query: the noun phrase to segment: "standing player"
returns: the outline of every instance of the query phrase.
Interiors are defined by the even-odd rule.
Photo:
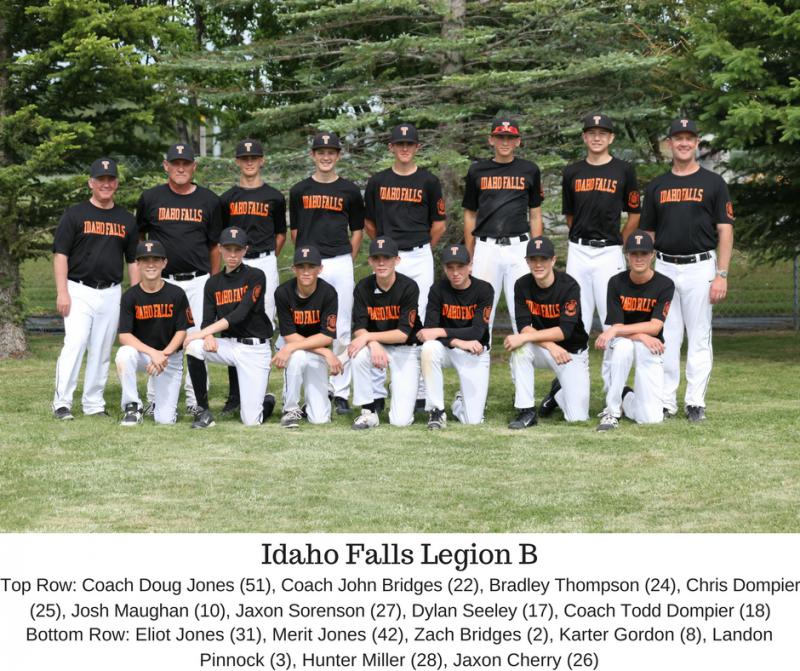
[[[602,326],[606,316],[606,295],[608,279],[625,269],[622,245],[628,234],[638,226],[640,217],[640,197],[635,171],[631,164],[611,156],[609,149],[614,140],[614,130],[612,120],[604,114],[590,114],[583,119],[583,141],[587,148],[587,158],[564,168],[562,183],[562,209],[569,231],[569,239],[566,272],[577,281],[580,287],[582,316],[586,332],[590,333],[596,307]],[[620,218],[623,211],[628,213],[626,225],[620,234]],[[607,384],[607,357],[603,356],[603,381]]]
[[[304,417],[314,424],[330,422],[331,408],[327,393],[328,374],[341,374],[343,364],[330,348],[337,335],[338,302],[336,289],[320,277],[323,270],[321,255],[316,248],[309,246],[298,246],[294,255],[293,270],[296,277],[279,286],[275,298],[280,331],[285,343],[272,359],[275,366],[284,370],[284,398],[281,425],[286,428],[297,428]],[[300,402],[301,393],[305,394],[305,405],[301,409]]]
[[[668,141],[674,158],[671,170],[650,182],[645,193],[642,228],[654,235],[656,254],[656,270],[674,281],[675,297],[664,330],[665,345],[663,402],[666,411],[671,416],[677,413],[677,390],[680,379],[680,352],[685,328],[688,340],[686,367],[685,413],[691,423],[705,420],[705,396],[712,367],[712,350],[711,329],[712,305],[723,301],[727,294],[727,280],[733,245],[733,208],[725,181],[719,175],[699,166],[696,157],[699,140],[696,122],[683,118],[671,122]]]
[[[122,295],[119,326],[119,340],[121,345],[116,354],[116,367],[122,390],[121,405],[124,412],[121,425],[134,426],[142,423],[143,410],[137,387],[137,371],[146,371],[154,381],[155,404],[154,419],[157,424],[174,424],[177,417],[176,411],[183,369],[183,345],[187,329],[192,323],[188,301],[182,289],[164,281],[161,275],[167,263],[164,247],[157,240],[139,242],[136,253],[137,265],[140,272],[140,282],[129,289]]]
[[[638,423],[660,423],[664,418],[661,396],[663,385],[663,363],[662,356],[664,352],[663,329],[675,288],[673,281],[652,269],[654,250],[652,238],[644,231],[639,229],[632,232],[624,243],[629,269],[613,277],[609,282],[607,293],[607,328],[596,340],[595,347],[609,352],[609,377],[605,408],[597,431],[616,430],[622,413]],[[633,390],[625,385],[634,361],[636,366]]]
[[[418,130],[411,124],[405,123],[393,127],[388,147],[395,159],[392,166],[372,176],[368,181],[365,192],[365,229],[370,237],[387,236],[393,239],[398,246],[404,275],[414,280],[419,288],[419,315],[425,315],[428,295],[434,279],[434,265],[432,251],[446,229],[446,210],[439,179],[427,170],[416,165],[415,157],[420,148]],[[417,409],[424,410],[424,384],[420,384],[417,393]],[[376,391],[383,390],[384,375],[376,378]]]
[[[53,404],[54,418],[61,420],[73,420],[71,405],[84,353],[88,350],[82,403],[84,415],[107,416],[103,394],[108,374],[110,355],[119,317],[123,257],[127,260],[129,279],[133,285],[139,281],[138,269],[134,263],[137,239],[135,221],[131,214],[114,203],[114,196],[119,185],[117,163],[109,158],[101,158],[92,163],[88,183],[92,195],[89,200],[68,208],[63,215],[55,232],[53,265],[57,297],[57,310],[64,319],[64,344],[58,359]]]
[[[201,316],[203,308],[203,290],[208,277],[220,270],[220,252],[217,244],[222,226],[219,199],[214,193],[192,181],[196,168],[194,152],[189,144],[176,143],[169,148],[163,165],[168,182],[144,191],[137,204],[136,213],[140,236],[160,241],[166,250],[168,262],[163,274],[165,280],[182,288],[186,294],[193,314]],[[196,398],[188,375],[185,384],[187,411],[194,414],[196,410]],[[146,415],[153,411],[151,406],[146,409]],[[196,322],[189,332],[199,328]]]
[[[359,251],[364,229],[364,205],[360,190],[355,184],[339,176],[335,167],[341,156],[341,145],[338,136],[330,131],[316,134],[312,141],[311,155],[316,168],[313,175],[293,186],[290,191],[290,222],[292,239],[296,246],[313,246],[320,252],[324,265],[321,278],[333,286],[338,294],[338,330],[332,351],[343,358],[349,345],[354,284],[353,262]],[[351,374],[349,360],[344,363],[343,371],[332,379],[334,402],[337,414],[346,414],[350,412],[348,401]]]
[[[244,259],[246,264],[261,269],[265,274],[267,283],[265,291],[265,308],[274,328],[276,324],[274,294],[279,282],[277,259],[286,240],[286,204],[284,195],[263,181],[261,173],[264,163],[263,149],[259,140],[245,139],[238,143],[235,151],[236,163],[240,173],[239,182],[220,197],[223,226],[228,227],[234,226],[244,229],[250,245]],[[238,383],[235,367],[229,367],[229,395],[222,412],[226,414],[236,412],[240,405]]]
[[[534,368],[548,368],[558,376],[549,394],[550,404],[544,403],[540,412],[547,416],[556,405],[562,408],[566,422],[588,420],[590,391],[587,342],[588,338],[581,316],[580,289],[576,281],[568,274],[555,270],[556,254],[552,243],[547,237],[535,237],[527,243],[526,257],[530,272],[515,283],[515,312],[517,333],[506,336],[503,347],[512,352],[511,364],[515,388],[515,406],[518,410],[518,417],[509,424],[510,429],[523,429],[535,425],[537,421],[534,399]]]
[[[461,387],[450,409],[458,421],[465,424],[482,423],[488,388],[490,365],[490,345],[489,322],[495,292],[489,283],[474,277],[470,273],[472,266],[467,248],[462,245],[451,245],[443,250],[442,257],[446,278],[434,284],[430,290],[424,326],[416,336],[423,344],[421,354],[421,366],[426,386],[426,408],[429,412],[428,429],[441,429],[445,427],[443,367],[456,367]]]
[[[241,386],[241,399],[240,416],[243,423],[249,426],[260,424],[270,416],[275,404],[274,396],[266,393],[270,368],[272,325],[264,310],[264,295],[266,280],[263,270],[242,264],[247,248],[247,235],[241,228],[229,227],[221,232],[219,242],[225,269],[207,280],[204,290],[204,304],[202,325],[200,330],[189,333],[186,339],[187,363],[198,401],[198,408],[192,428],[207,428],[215,425],[208,403],[206,371],[203,361],[236,367]]]
[[[415,393],[419,377],[419,361],[416,335],[421,327],[418,315],[419,291],[417,284],[410,278],[395,271],[401,260],[396,243],[390,237],[382,236],[371,242],[369,250],[369,264],[373,272],[358,283],[355,290],[353,314],[353,338],[347,350],[352,362],[354,394],[353,403],[363,408],[361,414],[354,422],[353,429],[366,429],[378,426],[379,420],[371,372],[377,369],[383,371],[391,367],[391,402],[389,415],[390,423],[396,426],[407,426],[413,422]]]
[[[512,328],[516,328],[513,304],[513,291],[516,280],[529,272],[524,257],[528,238],[541,235],[543,230],[541,208],[543,193],[539,168],[532,162],[515,157],[515,152],[522,142],[518,124],[507,116],[493,120],[489,143],[495,152],[493,158],[478,161],[470,166],[467,176],[463,201],[464,213],[464,240],[468,251],[473,258],[474,277],[488,281],[494,289],[494,300],[491,313],[490,332],[494,321],[496,306],[502,289],[509,307]]]

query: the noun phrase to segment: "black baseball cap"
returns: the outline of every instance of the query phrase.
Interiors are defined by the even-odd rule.
[[[136,259],[147,257],[154,257],[165,258],[167,257],[165,249],[162,243],[157,240],[146,240],[138,242],[136,250]]]
[[[314,150],[324,148],[331,148],[341,150],[340,140],[337,134],[333,132],[320,132],[315,135],[312,141],[311,149]]]
[[[107,176],[118,177],[117,164],[112,158],[104,157],[96,160],[91,164],[90,171],[90,177],[95,178],[103,176]]]
[[[195,156],[194,151],[190,143],[175,143],[169,147],[166,156],[166,161],[171,162],[175,160],[184,160],[192,162],[195,160]]]
[[[470,256],[469,252],[465,246],[460,244],[455,244],[453,245],[446,245],[443,250],[441,256],[441,260],[443,264],[451,263],[470,264]]]
[[[691,133],[695,135],[699,135],[697,125],[695,121],[687,118],[680,118],[672,121],[669,128],[668,137],[671,137],[679,133],[686,132]]]
[[[607,130],[613,133],[614,129],[612,120],[607,115],[596,113],[594,114],[590,114],[584,117],[583,122],[583,131],[584,131],[594,128],[598,128]]]
[[[399,254],[398,246],[393,239],[387,236],[380,236],[371,242],[369,248],[369,256],[372,257],[376,256],[395,257]]]
[[[520,136],[520,132],[518,123],[509,117],[502,116],[495,118],[492,122],[492,128],[490,135],[503,135]]]
[[[315,246],[301,246],[296,249],[293,261],[293,265],[310,264],[318,266],[322,265],[322,261],[320,253]]]
[[[241,141],[236,145],[235,156],[236,158],[252,156],[260,157],[264,155],[262,144],[257,140],[248,138]]]
[[[390,143],[407,142],[419,143],[419,137],[418,132],[414,125],[405,123],[395,126],[392,130],[390,138]]]
[[[654,243],[652,237],[645,231],[641,229],[635,229],[628,237],[624,245],[624,252],[654,252]]]
[[[551,258],[555,256],[555,249],[553,244],[549,238],[542,236],[537,236],[528,241],[526,249],[526,257],[540,257]]]
[[[247,246],[248,242],[246,231],[238,227],[228,227],[221,232],[219,240],[219,245],[236,245],[242,247]]]

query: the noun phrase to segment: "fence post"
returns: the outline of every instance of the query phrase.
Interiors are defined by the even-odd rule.
[[[793,269],[793,284],[794,288],[793,303],[793,323],[795,331],[800,330],[800,279],[798,269],[798,259],[800,259],[800,255],[796,255],[794,258]]]

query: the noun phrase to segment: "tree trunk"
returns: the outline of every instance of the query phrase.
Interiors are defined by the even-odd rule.
[[[11,242],[16,240],[18,235],[16,224],[9,220],[9,214],[4,204],[0,202],[0,278],[0,358],[19,357],[27,354],[27,343],[22,321],[20,302],[20,284],[19,261],[11,252]],[[0,11],[0,119],[8,115],[5,96],[8,89],[8,62],[9,54],[6,16]],[[7,159],[0,143],[0,167],[5,166]]]

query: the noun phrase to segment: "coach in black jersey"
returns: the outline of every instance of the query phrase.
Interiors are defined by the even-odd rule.
[[[54,417],[59,420],[73,420],[72,401],[84,353],[87,353],[82,402],[84,415],[107,416],[103,394],[108,374],[110,354],[118,323],[124,258],[128,263],[129,277],[132,284],[139,282],[138,268],[134,263],[137,238],[134,216],[113,202],[119,184],[116,162],[109,158],[100,158],[91,164],[88,183],[91,194],[89,200],[70,207],[64,213],[55,232],[53,247],[53,265],[57,297],[57,310],[64,319],[64,343],[57,362],[55,390],[52,406]]]
[[[236,163],[240,173],[238,184],[227,191],[220,197],[223,226],[228,227],[233,226],[241,228],[246,232],[249,243],[244,263],[264,271],[267,281],[265,293],[265,309],[274,327],[276,327],[274,294],[279,282],[277,259],[286,240],[286,204],[284,196],[277,190],[263,181],[261,172],[264,164],[263,147],[259,141],[251,138],[240,141],[235,149]],[[240,406],[238,383],[234,366],[228,369],[230,388],[227,401],[222,411],[223,415],[237,412]]]
[[[181,287],[185,291],[194,315],[202,314],[204,285],[209,276],[219,271],[220,257],[218,242],[222,224],[219,198],[214,193],[192,181],[196,168],[194,152],[190,144],[176,143],[169,148],[163,164],[168,182],[144,191],[137,204],[136,213],[140,236],[160,241],[166,250],[168,263],[163,273],[165,280]],[[187,375],[186,390],[187,411],[195,412],[195,398],[190,379]],[[196,324],[190,331],[198,329]]]
[[[220,246],[225,270],[208,279],[205,286],[202,328],[186,337],[187,362],[198,399],[198,408],[192,428],[207,428],[214,425],[213,417],[209,411],[206,387],[206,370],[202,361],[235,366],[240,383],[241,403],[240,415],[244,425],[258,425],[271,414],[275,401],[273,395],[265,395],[270,369],[272,325],[264,310],[264,295],[266,280],[263,271],[242,263],[247,247],[247,235],[241,228],[229,227],[221,232]]]
[[[154,419],[157,424],[174,424],[177,417],[176,411],[183,368],[183,344],[188,326],[193,325],[187,297],[181,288],[164,281],[161,274],[167,264],[166,253],[161,242],[148,240],[138,243],[136,255],[141,280],[123,294],[121,301],[119,328],[120,347],[115,358],[117,372],[122,388],[121,405],[124,413],[121,426],[134,426],[142,423],[143,409],[137,387],[137,371],[146,372],[154,381],[155,404]]]
[[[318,250],[323,261],[323,268],[320,277],[333,286],[339,295],[338,333],[333,348],[336,356],[343,356],[349,343],[354,283],[353,262],[358,253],[363,235],[364,221],[364,205],[360,190],[354,183],[339,176],[335,169],[341,155],[341,144],[337,134],[323,131],[314,136],[311,147],[311,156],[316,169],[310,177],[293,186],[290,191],[290,223],[292,239],[297,248],[304,246],[313,247]],[[345,361],[342,373],[331,380],[337,414],[350,413],[348,402],[351,375],[349,361]]]
[[[675,119],[670,126],[668,143],[672,151],[673,163],[670,171],[651,181],[646,188],[641,227],[654,235],[656,254],[656,270],[670,278],[675,283],[675,295],[665,327],[664,382],[663,403],[670,415],[677,413],[677,390],[680,380],[680,351],[685,327],[688,341],[686,369],[685,414],[691,423],[705,420],[705,396],[712,368],[712,348],[711,331],[712,305],[723,301],[727,294],[727,278],[732,254],[734,213],[726,183],[721,176],[700,166],[696,157],[699,141],[697,126],[693,119]]]
[[[489,141],[495,153],[492,158],[475,162],[469,168],[462,205],[464,209],[464,236],[465,244],[473,259],[473,273],[475,277],[488,281],[495,291],[490,323],[490,333],[494,319],[496,307],[501,291],[505,292],[512,324],[512,328],[516,329],[513,304],[513,289],[515,281],[529,272],[524,260],[526,242],[530,237],[542,235],[541,205],[543,200],[543,192],[539,168],[532,162],[515,157],[515,151],[520,146],[521,136],[518,123],[509,117],[499,117],[493,121]]]

